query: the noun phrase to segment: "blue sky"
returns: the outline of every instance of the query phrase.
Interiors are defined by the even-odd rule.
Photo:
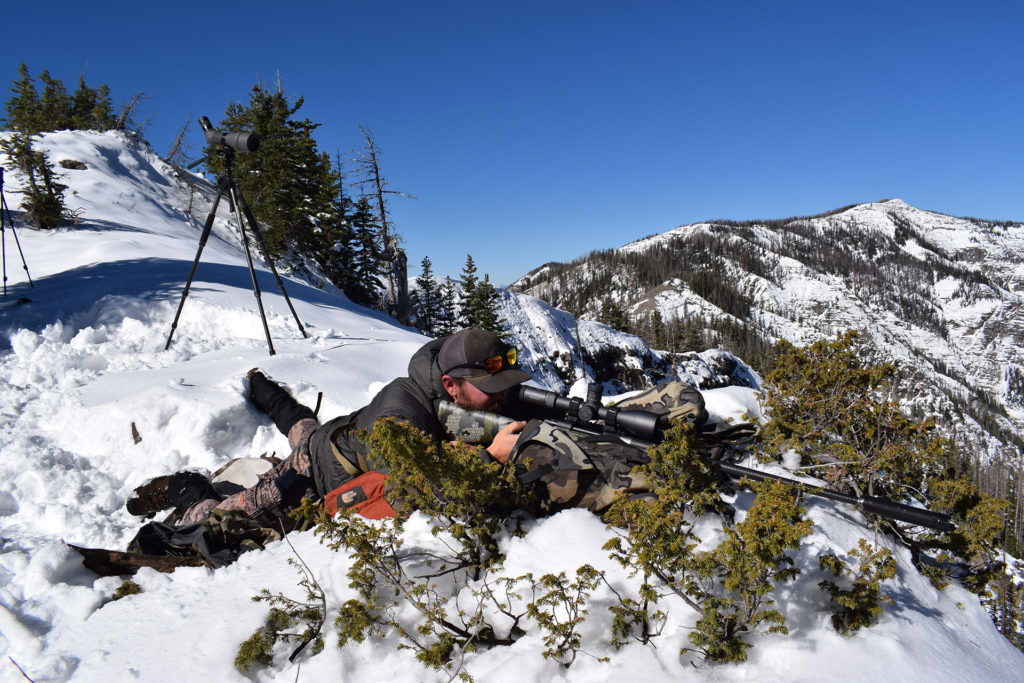
[[[565,260],[698,220],[769,218],[816,213],[848,204],[898,197],[913,205],[950,214],[1024,220],[1022,53],[1019,44],[1024,2],[972,2],[695,2],[318,2],[123,3],[116,0],[102,5],[63,1],[6,8],[0,51],[9,84],[23,60],[35,75],[45,68],[72,87],[83,69],[90,84],[108,83],[117,103],[145,91],[140,118],[150,120],[143,133],[162,154],[184,122],[205,114],[217,122],[229,101],[245,101],[254,82],[280,79],[287,94],[306,98],[302,113],[323,125],[314,133],[321,149],[346,155],[360,143],[357,123],[370,127],[383,151],[384,171],[394,187],[418,197],[392,204],[414,276],[424,254],[431,257],[437,274],[457,275],[468,252],[496,283],[507,283],[549,260]],[[199,131],[193,124],[192,152],[201,150]]]

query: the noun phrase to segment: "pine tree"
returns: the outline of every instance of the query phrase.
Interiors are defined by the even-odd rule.
[[[477,309],[477,318],[474,326],[490,331],[500,337],[505,334],[504,321],[500,316],[498,310],[500,295],[489,279],[489,275],[485,274],[483,280],[478,284],[475,294],[478,300]]]
[[[65,211],[63,196],[66,186],[57,181],[56,174],[45,153],[34,148],[32,142],[33,136],[23,131],[16,131],[0,142],[0,149],[25,178],[23,185],[21,206],[39,228],[55,228],[61,224]]]
[[[71,99],[71,128],[103,131],[112,129],[116,121],[113,112],[108,85],[102,85],[97,89],[90,88],[85,81],[84,74],[79,79],[78,85]]]
[[[41,120],[45,130],[65,130],[74,128],[72,101],[68,94],[62,80],[51,77],[48,70],[44,70],[39,77],[44,86],[41,101]]]
[[[441,316],[442,298],[442,293],[433,276],[432,263],[428,256],[424,256],[421,262],[421,274],[416,280],[417,289],[413,296],[413,307],[417,317],[417,329],[430,336],[437,336]]]
[[[352,206],[352,213],[348,215],[347,220],[350,227],[353,248],[351,266],[351,276],[345,288],[346,294],[356,303],[377,308],[381,307],[381,295],[384,285],[380,277],[381,260],[378,239],[378,228],[372,208],[365,197],[356,201]]]
[[[475,327],[489,330],[500,336],[504,334],[503,322],[498,313],[498,304],[500,296],[485,273],[483,280],[478,280],[476,274],[477,269],[471,255],[467,255],[467,260],[462,272],[463,278],[463,296],[460,309],[460,322],[465,327]]]
[[[654,348],[662,350],[668,350],[669,348],[667,331],[660,310],[656,309],[651,314],[650,328],[651,326],[650,339],[652,340]]]
[[[73,95],[69,95],[62,81],[52,77],[46,69],[38,76],[43,85],[43,92],[39,93],[26,65],[22,63],[19,68],[19,79],[13,83],[11,90],[13,95],[6,103],[6,124],[8,129],[21,131],[31,134],[56,130],[108,130],[114,127],[115,119],[112,110],[109,86],[103,85],[96,89],[91,88],[85,83],[84,76],[80,76],[77,89]]]
[[[314,257],[334,244],[324,235],[325,229],[342,223],[336,200],[337,177],[330,167],[329,157],[318,152],[310,133],[320,125],[308,120],[294,118],[305,101],[300,97],[292,104],[280,89],[272,92],[258,84],[252,88],[248,105],[230,104],[220,125],[221,129],[250,131],[260,136],[261,144],[257,152],[238,154],[235,158],[235,181],[250,204],[257,219],[265,225],[264,236],[270,258],[279,259],[291,249]],[[217,154],[212,154],[207,166],[215,173],[223,172],[223,162]]]
[[[116,119],[113,113],[112,103],[109,86],[102,84],[96,89],[96,98],[95,103],[92,109],[91,124],[92,129],[104,131],[113,129],[116,123]]]
[[[19,67],[19,79],[13,83],[11,90],[14,95],[6,101],[6,129],[15,130],[31,135],[41,131],[40,119],[42,106],[39,94],[26,65],[22,63]]]
[[[472,327],[472,306],[475,305],[475,290],[477,286],[478,279],[476,275],[477,268],[471,255],[467,253],[465,264],[462,271],[462,297],[458,317],[459,323],[463,328]]]
[[[441,289],[441,299],[437,329],[438,336],[444,336],[452,334],[459,330],[457,319],[457,305],[455,287],[450,277],[446,279],[445,283]]]
[[[318,260],[325,275],[355,302],[371,305],[376,302],[376,292],[380,284],[376,279],[365,283],[359,260],[361,243],[355,227],[360,221],[356,206],[346,192],[344,168],[339,154],[336,154],[334,168],[326,159],[323,168],[323,186],[332,188],[334,193],[335,220],[322,224],[321,246]]]
[[[598,321],[614,329],[625,332],[630,332],[631,328],[629,319],[625,309],[622,305],[614,301],[609,295],[602,299]]]

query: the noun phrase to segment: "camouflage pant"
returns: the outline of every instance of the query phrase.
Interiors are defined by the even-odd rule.
[[[645,449],[628,443],[613,434],[589,434],[534,420],[523,431],[510,459],[517,469],[517,479],[534,492],[538,514],[549,514],[572,507],[584,508],[598,514],[603,513],[619,495],[641,498],[650,497],[647,481],[633,469],[650,461]],[[708,418],[703,399],[698,390],[683,382],[669,382],[655,387],[616,404],[619,409],[642,409],[700,425]]]
[[[254,518],[265,510],[274,510],[298,500],[313,485],[310,469],[309,439],[319,423],[315,418],[304,418],[289,429],[288,440],[292,451],[288,458],[260,476],[256,484],[223,500],[207,499],[196,503],[183,513],[180,524],[189,524],[203,521],[215,510],[226,511],[239,510]]]

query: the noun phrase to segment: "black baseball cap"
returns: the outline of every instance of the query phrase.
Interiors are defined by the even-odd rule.
[[[443,344],[438,356],[438,364],[443,374],[453,377],[464,378],[485,393],[498,393],[529,380],[530,376],[516,365],[514,349],[501,341],[495,334],[482,329],[470,328],[451,335]],[[487,361],[496,357],[501,359],[499,370],[493,373],[488,370]],[[511,362],[509,358],[509,351],[513,352]]]

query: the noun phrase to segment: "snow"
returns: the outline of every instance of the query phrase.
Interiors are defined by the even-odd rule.
[[[277,356],[269,357],[238,238],[222,207],[169,352],[163,349],[212,195],[204,185],[189,216],[189,186],[146,147],[115,134],[61,132],[44,137],[52,156],[85,161],[89,170],[65,172],[72,205],[83,207],[83,223],[73,229],[44,232],[17,226],[35,288],[29,287],[20,268],[8,268],[10,290],[0,314],[0,680],[24,680],[17,667],[35,681],[184,681],[368,680],[385,675],[395,681],[444,680],[448,677],[425,669],[391,637],[336,649],[330,625],[338,605],[354,596],[346,580],[349,559],[320,545],[311,533],[296,533],[223,569],[183,568],[167,575],[144,569],[135,578],[145,592],[110,602],[120,579],[95,577],[63,543],[120,549],[140,525],[122,506],[129,492],[148,478],[184,468],[212,471],[235,457],[287,452],[286,440],[244,398],[242,377],[258,365],[311,406],[323,391],[322,416],[333,417],[364,405],[383,384],[401,374],[424,337],[340,296],[286,276],[284,284],[310,337],[304,340],[269,272],[257,271]],[[481,681],[711,680],[716,681],[915,680],[1024,681],[1024,656],[998,635],[976,597],[955,585],[938,592],[912,567],[907,553],[884,538],[870,539],[894,549],[900,573],[885,589],[895,601],[874,628],[845,639],[832,631],[819,588],[818,554],[844,554],[869,532],[860,513],[822,500],[806,501],[815,528],[795,558],[804,573],[777,596],[791,632],[789,636],[754,636],[748,663],[711,666],[680,650],[695,615],[676,602],[656,648],[630,645],[617,652],[609,646],[609,592],[596,592],[585,631],[585,648],[610,664],[582,656],[569,670],[541,657],[539,637],[531,634],[512,646],[471,654],[466,661],[467,671]],[[324,653],[243,676],[231,664],[237,647],[261,623],[267,608],[249,600],[261,587],[299,597],[296,572],[287,562],[297,552],[313,570],[329,601],[327,644]],[[605,570],[618,591],[635,590],[638,583],[600,549],[611,532],[589,512],[572,510],[530,523],[525,537],[504,539],[507,573],[572,571],[585,562]],[[759,415],[756,392],[738,386],[705,391],[708,408],[716,420]],[[435,542],[424,519],[412,520],[407,538],[415,546]],[[524,326],[552,313],[528,303],[521,307]],[[606,335],[607,327],[579,323],[581,337]],[[549,339],[533,341],[538,355],[562,351]],[[9,174],[8,203],[17,209],[16,178]],[[735,502],[741,516],[753,498],[741,493]]]

